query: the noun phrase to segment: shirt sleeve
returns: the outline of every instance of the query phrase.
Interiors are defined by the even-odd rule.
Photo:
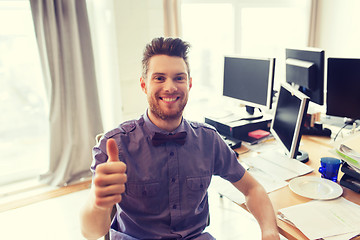
[[[109,138],[103,137],[102,137],[97,145],[93,147],[92,151],[93,159],[92,163],[90,168],[93,174],[95,173],[96,166],[107,161],[108,157],[106,153],[106,143],[108,139]]]
[[[217,175],[233,183],[238,181],[244,176],[245,170],[243,166],[239,162],[237,158],[236,154],[224,141],[219,135],[220,134],[215,133],[214,140],[214,147],[215,145],[214,152],[215,159],[214,168],[214,175]]]

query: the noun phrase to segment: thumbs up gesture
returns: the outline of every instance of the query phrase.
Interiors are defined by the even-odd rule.
[[[122,198],[121,195],[125,190],[125,184],[127,180],[126,172],[126,165],[119,160],[117,142],[113,139],[108,139],[106,147],[107,151],[108,159],[106,163],[100,164],[96,167],[94,181],[95,205],[101,209],[107,209],[112,208],[113,205],[121,201]]]

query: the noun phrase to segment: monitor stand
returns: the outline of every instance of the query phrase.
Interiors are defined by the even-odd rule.
[[[344,120],[344,124],[350,125],[354,124],[354,123],[356,120],[357,119],[347,118],[345,116]]]
[[[309,157],[308,153],[302,150],[298,150],[298,152],[295,159],[303,163],[305,163],[309,161]]]
[[[238,121],[243,120],[255,120],[260,119],[264,116],[263,115],[259,108],[249,107],[251,106],[245,106],[245,108],[243,107],[241,107],[240,111],[236,110],[236,112],[232,117],[232,119],[229,123]]]

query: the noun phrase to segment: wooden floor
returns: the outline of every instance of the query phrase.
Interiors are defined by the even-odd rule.
[[[0,188],[0,191],[3,191],[1,198],[0,205],[0,213],[6,211],[14,209],[47,200],[65,195],[87,189],[91,186],[91,180],[85,180],[85,181],[62,187],[52,187],[45,185],[33,183],[32,185],[27,184],[22,187],[14,187],[13,186],[7,187],[12,190],[5,190],[4,192],[4,187]]]
[[[1,228],[0,235],[0,239],[8,239],[15,240],[20,239],[35,240],[75,240],[84,239],[81,235],[79,228],[79,210],[87,197],[90,190],[86,189],[63,195],[64,190],[60,190],[57,197],[54,191],[51,196],[55,196],[47,199],[43,199],[37,202],[8,210],[0,211],[0,224]],[[254,240],[260,239],[260,233],[258,225],[253,217],[247,212],[239,206],[225,198],[221,198],[214,190],[209,189],[210,212],[211,220],[211,224],[206,230],[219,240],[247,239]]]

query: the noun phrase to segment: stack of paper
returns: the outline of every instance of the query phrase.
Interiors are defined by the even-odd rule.
[[[336,153],[346,162],[351,166],[357,170],[360,171],[360,153],[359,153],[347,146],[343,144],[342,144],[337,148],[335,149]]]
[[[341,197],[334,200],[323,201],[319,200],[314,200],[307,203],[297,205],[286,208],[280,209],[278,214],[279,218],[285,221],[290,222],[300,230],[305,235],[310,239],[318,239],[320,238],[332,240],[339,239],[348,239],[360,233],[360,206]]]

